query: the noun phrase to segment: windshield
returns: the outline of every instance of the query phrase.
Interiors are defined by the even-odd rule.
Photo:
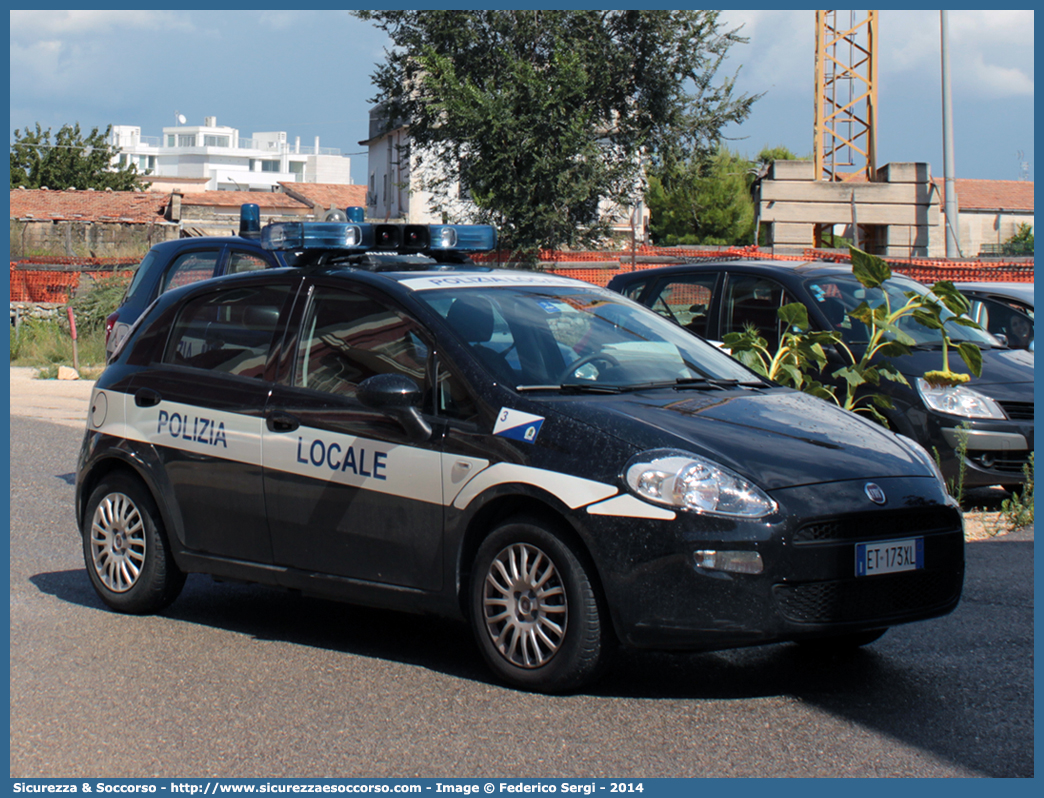
[[[419,292],[418,296],[444,318],[452,331],[499,380],[522,390],[548,389],[621,390],[658,385],[718,385],[721,381],[763,384],[757,376],[718,349],[689,334],[645,308],[617,294],[595,287],[558,279],[558,284],[516,285],[492,288],[451,288]]]
[[[887,301],[892,312],[907,304],[906,292],[915,292],[922,295],[931,294],[922,284],[901,276],[893,276],[878,288],[868,289],[852,276],[832,275],[831,276],[806,280],[805,287],[827,319],[833,329],[841,333],[843,340],[849,344],[868,343],[870,332],[865,324],[846,315],[865,301],[873,309]],[[945,325],[947,334],[952,342],[970,341],[984,347],[1000,347],[1000,342],[987,332],[949,322]],[[941,345],[942,339],[941,332],[922,325],[909,315],[900,319],[897,326],[914,340],[915,345]],[[954,319],[954,314],[944,309],[942,315],[944,320]]]

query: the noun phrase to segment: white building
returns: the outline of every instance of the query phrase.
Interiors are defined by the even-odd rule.
[[[317,136],[313,146],[302,146],[299,136],[289,144],[286,132],[254,132],[250,138],[241,137],[238,129],[217,125],[216,117],[206,117],[202,126],[180,125],[164,128],[162,137],[144,137],[137,126],[113,125],[110,144],[121,149],[115,164],[134,163],[140,172],[163,177],[205,180],[204,190],[232,190],[275,191],[282,182],[350,184],[350,157],[342,156],[339,149],[320,148]]]
[[[412,224],[437,224],[445,221],[456,222],[466,218],[472,206],[468,197],[461,194],[458,184],[454,182],[446,187],[446,193],[436,197],[424,187],[432,173],[423,170],[438,170],[438,165],[421,166],[415,154],[408,159],[404,153],[409,141],[409,127],[398,120],[389,127],[384,106],[378,105],[371,109],[369,117],[369,138],[358,143],[368,148],[368,176],[366,200],[367,217],[394,220]],[[648,228],[649,212],[642,195],[632,207],[620,207],[603,200],[599,210],[607,218],[614,233],[625,236],[630,235],[633,224],[639,241],[643,241]],[[436,200],[446,213],[446,219],[434,210]]]

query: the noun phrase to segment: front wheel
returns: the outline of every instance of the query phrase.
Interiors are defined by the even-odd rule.
[[[475,637],[488,664],[503,680],[523,688],[555,693],[575,688],[593,679],[604,662],[608,647],[608,638],[595,587],[583,562],[574,549],[538,522],[527,519],[514,519],[495,529],[478,549],[471,577],[470,616]]]
[[[186,577],[177,567],[171,555],[158,509],[150,494],[140,480],[125,473],[116,473],[105,478],[92,493],[86,508],[82,533],[84,558],[89,577],[100,598],[111,608],[121,612],[139,614],[156,612],[167,606],[179,595]]]

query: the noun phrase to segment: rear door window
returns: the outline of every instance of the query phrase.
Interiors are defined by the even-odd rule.
[[[724,293],[722,309],[722,336],[732,332],[741,333],[749,326],[753,326],[767,342],[770,351],[775,352],[779,345],[782,325],[778,315],[779,308],[794,301],[780,284],[773,280],[753,275],[738,275],[730,274]]]
[[[709,337],[709,327],[713,294],[720,273],[713,272],[672,277],[660,283],[648,298],[647,303],[654,311],[693,332],[705,337]]]
[[[229,255],[229,260],[226,272],[232,274],[250,271],[261,270],[268,268],[270,264],[261,255],[251,252],[242,251],[233,249]]]
[[[168,269],[164,277],[161,293],[186,285],[214,277],[222,249],[218,248],[211,250],[202,250],[187,252],[179,256]]]
[[[163,359],[167,363],[243,377],[263,378],[270,348],[279,329],[280,313],[290,293],[289,286],[277,285],[226,290],[200,296],[185,304],[175,321]]]

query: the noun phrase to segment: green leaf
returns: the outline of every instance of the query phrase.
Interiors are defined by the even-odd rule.
[[[970,342],[961,342],[956,345],[962,359],[975,377],[980,377],[982,373],[982,369],[983,359],[981,350],[974,344]]]
[[[777,312],[778,317],[789,327],[797,327],[801,330],[807,330],[809,326],[808,313],[806,308],[801,302],[796,302],[781,306]]]
[[[947,309],[956,315],[960,316],[967,313],[970,307],[970,303],[966,297],[958,290],[952,282],[944,280],[935,283],[931,288],[931,292],[940,299]]]
[[[854,247],[849,247],[852,261],[853,274],[862,285],[868,288],[875,288],[879,286],[892,276],[891,269],[885,261],[878,257],[862,251]]]
[[[826,386],[821,383],[814,381],[806,381],[802,388],[804,392],[833,403],[838,404],[833,386]]]
[[[867,381],[859,369],[852,367],[844,367],[833,372],[832,376],[836,379],[843,379],[852,387],[857,387]]]
[[[791,384],[800,389],[803,381],[802,371],[792,364],[780,363],[777,368],[776,377],[777,381],[786,384]]]
[[[863,323],[868,326],[874,325],[874,314],[867,302],[863,301],[854,309],[848,313],[849,317]]]
[[[944,325],[937,312],[934,313],[929,310],[922,308],[917,308],[912,313],[912,317],[919,323],[928,328],[939,330],[943,329]]]
[[[750,350],[733,351],[733,357],[744,365],[762,376],[768,377],[768,372],[766,364],[762,358],[755,352]]]
[[[880,376],[890,381],[905,385],[910,385],[905,376],[893,364],[885,363],[879,363],[876,367]]]
[[[911,350],[909,345],[903,342],[896,340],[883,343],[876,351],[876,355],[887,357],[899,357],[911,354]],[[914,341],[911,338],[911,343]]]
[[[882,394],[873,394],[870,398],[875,405],[884,409],[894,409],[894,405],[891,398]]]

